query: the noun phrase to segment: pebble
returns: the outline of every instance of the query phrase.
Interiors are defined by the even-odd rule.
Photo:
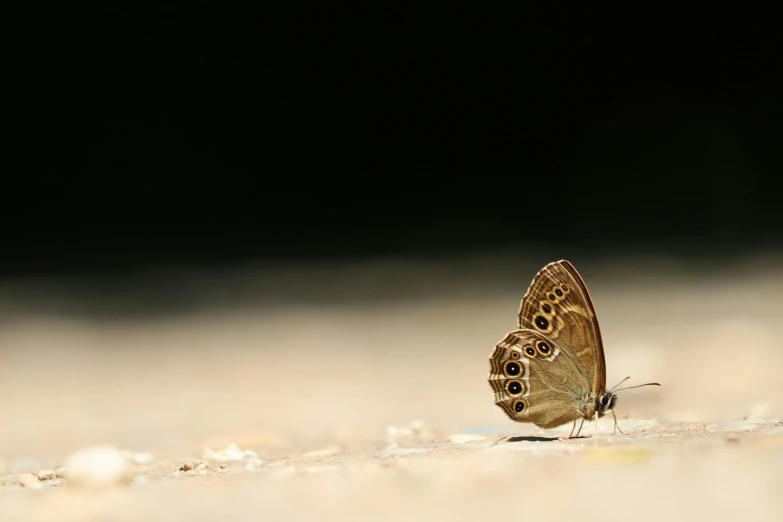
[[[202,452],[202,457],[205,459],[219,462],[240,461],[249,458],[257,458],[257,454],[250,450],[242,450],[237,445],[232,443],[222,449],[215,451],[206,446]]]
[[[251,458],[246,461],[244,469],[250,472],[257,472],[261,470],[263,463],[262,459],[255,458]]]
[[[149,484],[150,482],[149,478],[148,478],[144,476],[135,476],[132,481],[131,484],[134,486],[144,486]]]
[[[187,473],[194,472],[190,474],[204,475],[209,474],[209,466],[207,462],[203,460],[198,460],[191,463],[186,463],[181,466],[178,471]]]
[[[125,483],[129,481],[129,472],[127,462],[122,452],[113,447],[105,446],[97,446],[83,449],[71,454],[65,459],[63,467],[65,471],[64,475],[68,481],[76,485],[93,488],[104,487]]]
[[[40,481],[53,480],[57,478],[56,472],[53,470],[43,470],[38,472],[37,476]]]
[[[304,453],[302,456],[304,458],[321,458],[337,454],[341,449],[333,446],[325,448]]]
[[[198,460],[194,462],[187,462],[181,466],[180,465],[179,471],[197,471],[207,469],[210,465],[204,460]]]
[[[137,452],[123,451],[122,453],[125,459],[135,464],[143,465],[148,464],[154,462],[154,454],[147,452]]]
[[[421,439],[431,437],[431,433],[426,427],[425,423],[419,419],[415,421],[412,421],[406,425],[399,426],[395,425],[390,425],[386,427],[386,434],[387,442],[393,442],[399,439],[406,438],[414,438]]]

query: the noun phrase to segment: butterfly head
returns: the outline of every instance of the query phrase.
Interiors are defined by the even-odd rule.
[[[611,411],[616,403],[617,395],[611,392],[607,392],[597,399],[596,409],[599,413],[600,416]]]

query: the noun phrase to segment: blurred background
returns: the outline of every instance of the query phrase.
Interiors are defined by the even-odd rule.
[[[783,283],[779,178],[782,166],[779,33],[776,12],[738,12],[727,7],[623,14],[599,5],[562,9],[511,2],[455,2],[437,8],[378,3],[361,7],[259,7],[246,11],[192,2],[18,3],[9,9],[13,60],[0,225],[0,457],[56,457],[86,444],[110,443],[133,450],[180,454],[220,439],[267,447],[270,454],[337,443],[351,447],[378,444],[387,425],[422,419],[436,436],[479,428],[511,433],[530,428],[512,423],[495,407],[486,380],[490,350],[515,325],[518,303],[536,271],[550,261],[568,258],[585,277],[601,320],[610,384],[630,374],[635,384],[656,379],[664,387],[628,391],[617,408],[622,416],[693,422],[783,414],[777,371],[783,359],[778,327]]]

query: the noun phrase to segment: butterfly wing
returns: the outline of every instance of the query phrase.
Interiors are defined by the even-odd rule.
[[[582,417],[579,411],[583,394],[589,390],[588,377],[579,366],[579,362],[562,349],[558,344],[540,333],[529,329],[511,331],[496,345],[490,358],[490,374],[488,380],[495,393],[495,402],[513,420],[519,422],[531,422],[542,428],[552,428]]]
[[[571,263],[564,259],[547,265],[537,273],[522,300],[518,314],[518,327],[530,329],[548,337],[564,351],[571,355],[582,373],[587,376],[591,392],[595,396],[600,396],[605,392],[606,384],[605,362],[600,331],[594,308],[589,293],[583,280]]]

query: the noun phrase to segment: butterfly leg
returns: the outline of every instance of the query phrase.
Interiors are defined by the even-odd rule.
[[[576,419],[575,419],[573,424],[572,429],[568,437],[568,439],[572,438],[574,431],[576,428]]]
[[[580,424],[578,431],[577,429],[576,437],[578,437],[584,423],[584,418],[582,418]]]
[[[598,423],[598,411],[596,411],[595,414],[595,435],[597,438],[599,434]]]
[[[618,424],[616,416],[614,411],[612,410],[611,410],[614,420],[614,426],[616,430],[620,431],[621,434],[626,435],[628,435],[626,433],[622,431]]]
[[[578,437],[584,423],[585,417],[581,410],[577,409],[576,411],[582,416],[581,422],[577,431],[576,435],[574,436],[574,430],[576,427],[576,418],[574,421],[571,432],[568,437],[560,437],[559,440],[567,440],[573,438],[573,437]]]

